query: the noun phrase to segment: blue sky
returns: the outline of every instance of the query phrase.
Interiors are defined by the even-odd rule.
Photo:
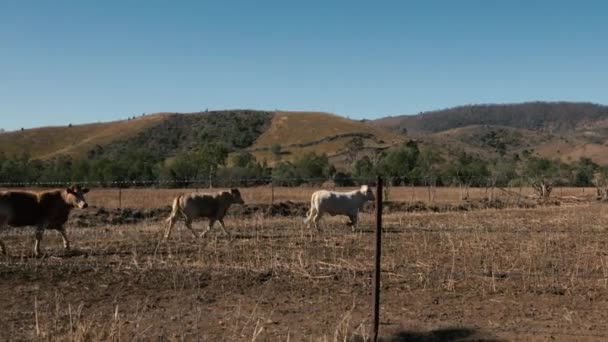
[[[608,104],[608,25],[605,20],[608,10],[608,2],[602,1],[283,1],[75,1],[31,1],[1,0],[0,5],[0,127],[6,129],[115,120],[134,115],[161,111],[186,112],[208,109],[241,108],[327,111],[357,119],[418,112],[472,103],[507,103],[537,100],[552,101],[584,101]]]

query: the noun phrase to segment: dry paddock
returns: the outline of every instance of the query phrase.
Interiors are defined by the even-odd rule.
[[[223,188],[139,188],[135,187],[125,188],[97,188],[93,187],[87,197],[88,202],[92,205],[109,209],[122,207],[127,208],[152,209],[170,205],[173,199],[180,194],[194,192],[203,192],[212,193],[227,189]],[[352,191],[359,187],[336,187],[325,184],[321,187],[305,185],[298,187],[275,187],[269,186],[239,187],[240,191],[245,202],[251,204],[267,204],[291,201],[296,202],[308,202],[313,192],[321,188],[339,191]],[[403,202],[448,203],[452,204],[461,202],[465,190],[459,187],[389,186],[385,188],[383,196],[385,200]],[[519,196],[534,196],[534,191],[531,187],[499,188],[473,187],[466,191],[469,200],[477,201],[486,198],[495,198],[507,200],[511,200]],[[551,194],[556,197],[572,196],[589,200],[596,196],[596,189],[587,187],[556,187]],[[35,191],[48,189],[31,187],[25,188],[0,188],[0,191],[19,190],[28,190]]]
[[[0,291],[3,297],[0,309],[0,340],[147,340],[342,341],[353,336],[366,338],[370,329],[371,274],[373,261],[373,214],[362,214],[362,231],[354,233],[344,226],[345,218],[327,218],[321,233],[313,234],[303,226],[301,217],[269,217],[257,214],[247,218],[232,216],[225,221],[232,235],[229,239],[218,229],[196,241],[180,223],[170,241],[159,242],[164,221],[152,220],[130,225],[69,226],[68,232],[75,250],[64,253],[58,233],[48,231],[43,242],[44,258],[32,259],[33,229],[12,229],[1,233],[11,256],[0,258]],[[386,340],[409,341],[514,340],[602,341],[608,339],[608,214],[605,205],[593,203],[532,208],[451,212],[388,213],[384,218],[381,334]],[[194,225],[201,231],[203,222]]]

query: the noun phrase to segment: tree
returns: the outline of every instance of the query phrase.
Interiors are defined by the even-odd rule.
[[[346,173],[342,172],[336,172],[333,177],[333,180],[336,185],[339,186],[343,187],[348,186],[353,186],[354,182],[350,175]]]
[[[558,178],[560,171],[560,162],[556,160],[552,160],[542,157],[538,157],[528,154],[523,166],[522,176],[524,177],[537,193],[540,198],[548,198],[550,195],[553,188],[553,185]]]
[[[417,164],[420,151],[419,152],[418,144],[414,141],[410,141],[402,146],[388,151],[388,152],[382,154],[376,169],[378,173],[391,180],[396,185],[402,182],[407,182],[412,181],[413,176],[412,172]]]
[[[420,149],[420,153],[415,167],[411,170],[411,178],[417,183],[422,184],[424,183],[435,184],[437,179],[439,179],[441,171],[441,165],[446,161],[441,155],[439,150],[434,146],[425,146]]]
[[[488,166],[485,161],[474,155],[463,152],[458,155],[456,160],[452,162],[447,172],[448,176],[459,185],[461,186],[461,199],[468,199],[469,195],[468,190],[470,186],[475,185],[485,184],[489,175]]]
[[[270,150],[275,160],[280,160],[282,155],[282,150],[281,145],[274,143],[276,144],[271,145]]]
[[[243,151],[238,153],[233,156],[232,161],[233,166],[237,167],[246,168],[255,163],[256,161],[255,157],[251,153],[247,151]]]
[[[357,136],[355,137],[354,137],[349,141],[345,144],[346,150],[347,160],[349,164],[351,164],[355,161],[356,161],[358,155],[364,147],[364,142],[362,138],[358,136]]]
[[[578,161],[575,166],[575,174],[574,185],[579,186],[589,186],[593,185],[594,176],[595,172],[599,169],[599,165],[595,163],[589,158],[585,157],[581,157]]]
[[[183,152],[177,155],[171,160],[166,161],[161,168],[160,173],[162,179],[167,181],[180,182],[184,184],[189,184],[191,180],[202,180],[216,177],[219,166],[224,166],[228,153],[227,148],[222,144],[212,143],[190,152]]]
[[[372,161],[368,156],[365,156],[361,159],[357,160],[354,164],[352,168],[352,172],[353,176],[359,184],[364,184],[373,179],[376,175],[375,167]]]
[[[301,184],[302,181],[298,173],[294,164],[288,161],[283,161],[276,164],[272,170],[271,175],[274,183],[280,186],[292,186]]]
[[[329,163],[329,159],[325,154],[319,155],[312,153],[307,153],[295,159],[293,164],[296,169],[298,174],[303,181],[310,181],[313,183],[321,183],[326,180],[335,173],[335,167]]]

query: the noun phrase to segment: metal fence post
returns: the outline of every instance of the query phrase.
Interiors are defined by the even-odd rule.
[[[372,341],[378,341],[378,335],[380,311],[380,295],[381,261],[381,246],[382,224],[382,211],[383,195],[382,197],[383,189],[383,181],[380,175],[377,179],[376,202],[376,220],[375,243],[375,256],[374,261],[375,267],[373,281],[373,318]]]

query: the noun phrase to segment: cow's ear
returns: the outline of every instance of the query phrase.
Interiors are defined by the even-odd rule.
[[[69,187],[65,189],[66,192],[70,194],[74,194],[74,192],[71,187]]]
[[[82,193],[88,193],[89,191],[89,189],[87,188],[83,188],[82,191]]]

